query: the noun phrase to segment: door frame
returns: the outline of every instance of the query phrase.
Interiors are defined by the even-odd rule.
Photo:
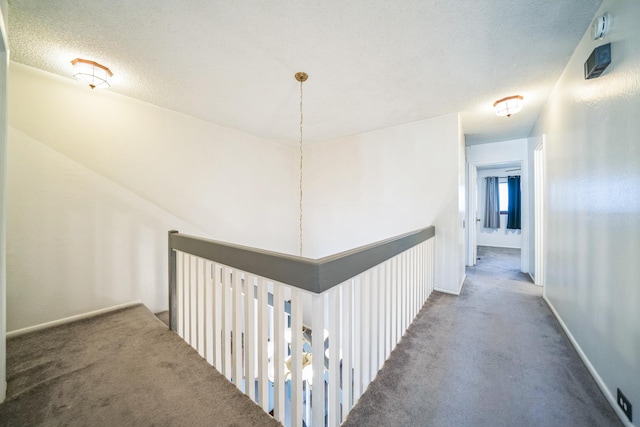
[[[477,168],[470,163],[467,163],[467,196],[466,235],[467,246],[466,251],[466,266],[475,266],[477,259],[477,228],[476,224],[477,212]]]
[[[2,4],[4,8],[0,7],[0,404],[5,400],[7,387],[6,376],[6,211],[6,191],[7,143],[8,139],[7,134],[8,125],[7,120],[8,115],[7,92],[9,57],[9,41],[5,24],[5,14],[8,6],[6,0]]]
[[[543,135],[542,141],[535,147],[533,152],[534,156],[534,216],[535,238],[534,245],[535,249],[534,258],[534,283],[538,286],[544,286],[544,264],[545,256],[544,221],[545,213],[544,215],[545,206],[544,199],[545,189],[544,185],[545,181],[545,135]]]

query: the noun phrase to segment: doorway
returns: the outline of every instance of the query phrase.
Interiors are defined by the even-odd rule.
[[[519,160],[491,163],[468,163],[467,176],[468,180],[467,193],[468,208],[467,215],[467,251],[466,256],[467,266],[475,266],[477,262],[479,245],[494,247],[516,248],[520,249],[520,272],[529,273],[529,224],[528,211],[529,201],[527,161]],[[521,179],[521,228],[519,232],[507,231],[504,226],[493,232],[483,227],[484,214],[483,209],[484,185],[485,179],[488,175],[501,177],[505,178],[510,175],[519,175]],[[501,219],[501,223],[506,224],[506,214]]]

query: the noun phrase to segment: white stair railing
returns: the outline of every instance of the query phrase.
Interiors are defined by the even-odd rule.
[[[170,232],[170,326],[204,358],[239,389],[286,426],[336,426],[341,424],[386,360],[432,291],[435,248],[433,226],[403,236],[316,261],[194,238]],[[245,251],[242,268],[230,266],[229,257],[239,256],[236,251]],[[291,275],[289,284],[273,279]]]

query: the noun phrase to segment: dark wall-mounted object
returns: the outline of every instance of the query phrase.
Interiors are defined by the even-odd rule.
[[[599,77],[611,62],[611,47],[610,42],[606,44],[595,48],[585,63],[584,66],[585,79],[590,79]]]

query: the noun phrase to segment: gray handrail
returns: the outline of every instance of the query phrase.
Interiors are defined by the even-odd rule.
[[[361,273],[434,236],[435,228],[431,226],[319,259],[312,259],[191,236],[174,231],[169,232],[169,244],[170,252],[176,250],[191,254],[276,281],[312,292],[321,293],[342,282]]]
[[[374,243],[318,259],[313,259],[295,256],[191,236],[174,231],[169,231],[169,297],[170,313],[176,313],[176,250],[194,255],[311,292],[321,293],[409,249],[414,246],[435,236],[435,228],[431,226],[410,232]]]

